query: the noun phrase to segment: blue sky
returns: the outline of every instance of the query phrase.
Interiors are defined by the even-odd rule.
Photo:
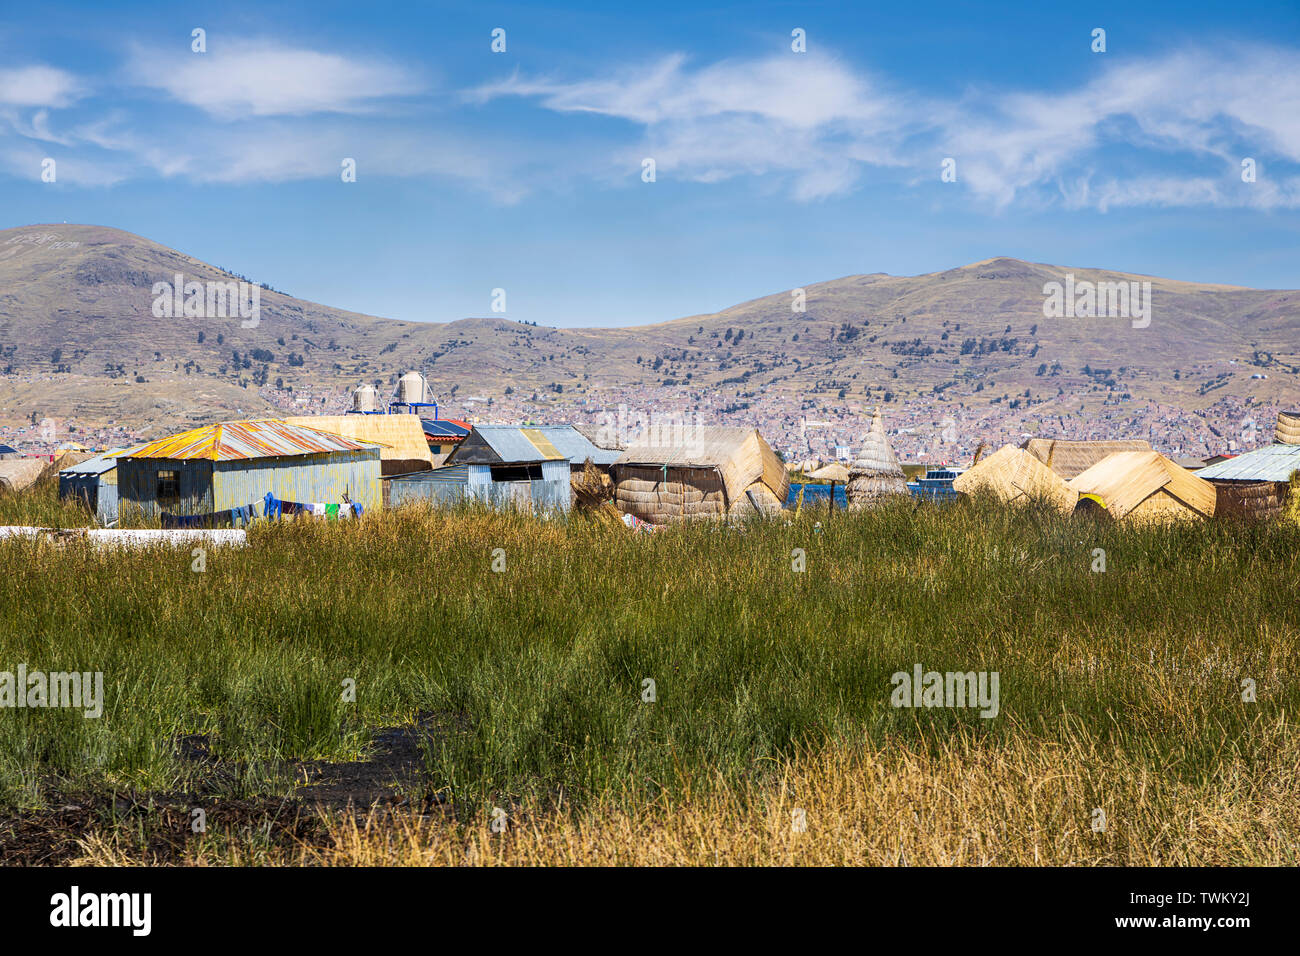
[[[492,289],[505,288],[509,318],[561,326],[640,324],[717,310],[761,295],[855,273],[921,274],[996,256],[1272,288],[1300,288],[1300,4],[1294,3],[1034,3],[967,3],[649,4],[223,3],[8,4],[0,17],[0,227],[62,221],[118,226],[310,300],[392,318],[438,321],[491,314]],[[341,181],[342,159],[356,159],[357,182]],[[42,159],[56,160],[56,182],[41,182]],[[206,53],[191,51],[194,28],[206,30]],[[956,182],[941,182],[941,162],[955,159]],[[491,52],[493,29],[505,29],[506,52]],[[1242,182],[1242,159],[1255,159],[1256,181]],[[791,50],[793,29],[806,31],[806,53]],[[1092,52],[1094,28],[1105,29],[1106,52]],[[655,159],[655,182],[642,181],[643,159]]]

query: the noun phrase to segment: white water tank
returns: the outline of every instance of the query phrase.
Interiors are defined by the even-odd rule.
[[[396,392],[396,402],[410,404],[429,404],[433,402],[432,393],[425,378],[416,371],[409,371],[399,379]]]
[[[378,393],[374,386],[367,383],[361,383],[352,393],[351,411],[358,413],[373,413],[379,411],[379,404]]]

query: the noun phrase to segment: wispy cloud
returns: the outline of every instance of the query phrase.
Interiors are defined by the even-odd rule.
[[[794,194],[811,200],[851,189],[864,164],[901,165],[905,162],[898,148],[919,128],[912,98],[893,90],[877,78],[857,73],[833,59],[782,55],[749,61],[729,61],[692,70],[684,55],[673,55],[639,69],[624,69],[608,77],[571,82],[516,77],[470,91],[469,99],[481,103],[505,96],[536,97],[544,108],[559,112],[596,114],[629,121],[644,127],[644,140],[614,153],[620,169],[638,168],[641,157],[653,157],[657,165],[689,180],[715,182],[736,176],[777,174],[792,177]]]
[[[360,113],[374,110],[381,100],[420,93],[425,85],[412,71],[397,65],[286,45],[269,39],[231,39],[212,46],[208,53],[168,52],[140,48],[134,49],[126,72],[133,82],[162,92],[180,102],[225,119],[320,113]]]
[[[69,105],[86,92],[81,83],[74,75],[62,70],[44,65],[34,65],[24,67],[0,70],[0,106],[23,107],[44,107],[57,108]]]
[[[62,146],[76,165],[60,166],[60,182],[103,183],[152,175],[209,183],[279,182],[337,176],[343,157],[357,158],[361,176],[440,177],[470,185],[501,202],[594,179],[609,184],[637,182],[643,157],[654,157],[661,175],[704,184],[749,179],[760,189],[811,202],[846,195],[869,182],[913,190],[952,189],[986,209],[1048,205],[1102,209],[1138,206],[1300,208],[1300,51],[1281,47],[1241,46],[1186,50],[1151,59],[1098,59],[1094,79],[1054,92],[981,88],[947,99],[907,89],[899,82],[825,54],[786,54],[699,64],[682,53],[583,77],[516,75],[448,98],[408,65],[262,39],[224,37],[204,54],[131,48],[121,72],[88,79],[42,64],[0,70],[0,165],[31,175],[33,158]],[[525,112],[524,121],[494,127],[458,123],[457,111],[507,100]],[[579,120],[581,140],[546,136],[551,113]],[[939,185],[940,159],[957,160],[957,186]],[[1258,163],[1258,182],[1241,183],[1240,161],[1248,155]],[[186,111],[198,111],[182,138],[169,133]]]
[[[471,99],[482,102],[506,96],[533,98],[546,110],[615,117],[642,128],[636,144],[611,148],[610,162],[623,168],[638,150],[680,178],[708,183],[741,176],[785,175],[795,199],[816,199],[848,193],[873,169],[904,168],[912,185],[936,181],[942,156],[957,159],[958,181],[984,202],[1001,209],[1017,201],[1087,203],[1103,208],[1120,205],[1240,205],[1267,208],[1296,206],[1294,179],[1281,178],[1252,190],[1238,189],[1240,159],[1267,157],[1283,167],[1300,163],[1300,55],[1293,49],[1242,47],[1186,51],[1151,60],[1119,62],[1082,87],[1062,92],[980,91],[949,101],[912,94],[832,59],[790,55],[696,67],[679,54],[636,69],[621,69],[606,77],[570,80],[515,77],[473,90]],[[1122,153],[1128,178],[1115,175],[1094,179],[1094,171]],[[1190,163],[1210,166],[1191,175],[1176,171]]]

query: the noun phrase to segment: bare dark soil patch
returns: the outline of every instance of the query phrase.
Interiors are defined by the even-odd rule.
[[[268,849],[321,844],[327,839],[324,816],[348,812],[362,817],[377,810],[446,814],[450,812],[449,794],[437,788],[426,771],[422,747],[449,726],[444,715],[421,714],[413,724],[376,730],[367,759],[349,762],[297,761],[277,769],[295,782],[292,796],[230,797],[239,769],[225,764],[212,753],[211,742],[205,735],[188,735],[175,741],[179,758],[196,771],[192,788],[178,792],[73,793],[50,789],[45,795],[46,809],[11,811],[0,820],[0,865],[63,865],[83,854],[79,842],[92,834],[116,834],[142,856],[161,864],[184,862],[190,844],[204,837],[233,839],[244,845],[255,843]],[[195,809],[205,813],[205,833],[194,832]]]

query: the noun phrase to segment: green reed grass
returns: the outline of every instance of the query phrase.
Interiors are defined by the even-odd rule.
[[[937,751],[956,734],[987,743],[1066,743],[1082,733],[1140,765],[1196,786],[1229,760],[1267,770],[1278,757],[1258,731],[1299,705],[1300,527],[1214,522],[1171,528],[1133,528],[976,501],[946,508],[903,501],[875,512],[677,528],[641,536],[574,516],[566,521],[470,510],[401,509],[338,524],[311,520],[255,525],[246,549],[208,549],[205,572],[194,572],[189,548],[100,551],[81,543],[0,541],[0,669],[104,671],[107,702],[99,721],[60,711],[0,710],[0,798],[12,806],[39,802],[50,789],[81,787],[171,788],[205,771],[177,757],[177,740],[200,733],[247,790],[280,794],[293,787],[286,761],[364,757],[371,730],[434,714],[425,760],[434,781],[466,808],[536,800],[581,803],[612,797],[635,806],[668,794],[758,779],[799,748],[825,742],[901,742]],[[928,670],[999,671],[1002,713],[991,721],[970,710],[892,709],[890,675],[918,663]],[[46,486],[20,505],[0,500],[0,515],[64,515]],[[1241,701],[1241,680],[1256,680],[1258,703]],[[345,679],[356,680],[356,703],[341,699]],[[793,549],[806,551],[806,571],[792,571]],[[1097,547],[1106,551],[1106,572],[1091,571]],[[641,700],[646,678],[656,681],[656,702]],[[494,549],[505,550],[505,571],[492,571]]]

